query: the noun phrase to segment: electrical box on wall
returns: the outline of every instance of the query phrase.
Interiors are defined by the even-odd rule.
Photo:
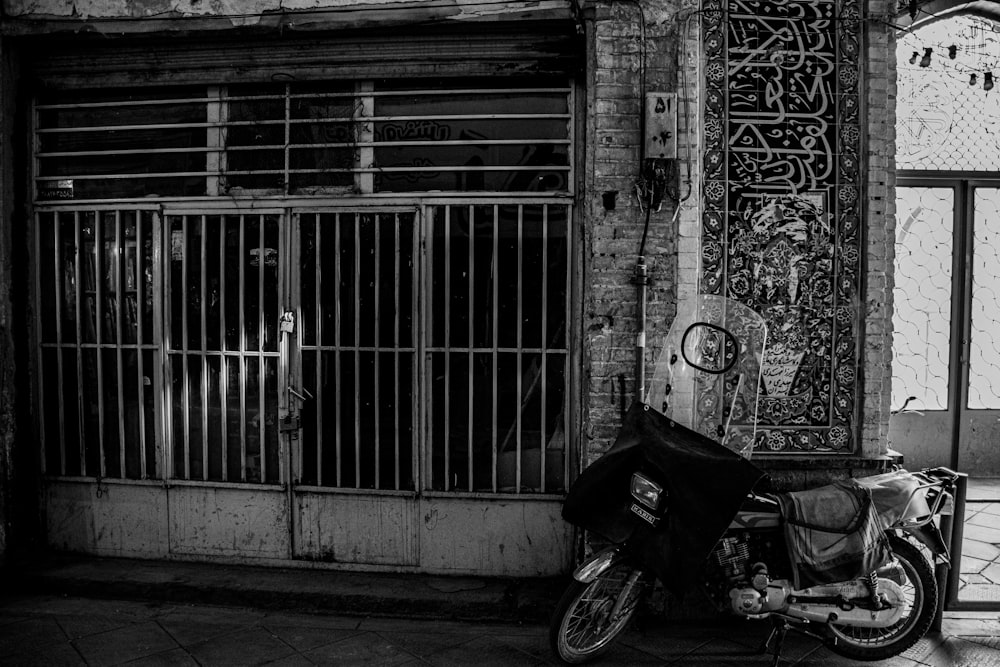
[[[645,122],[644,135],[645,157],[649,159],[676,159],[676,131],[677,117],[676,108],[677,98],[676,93],[658,92],[647,92],[645,98]]]

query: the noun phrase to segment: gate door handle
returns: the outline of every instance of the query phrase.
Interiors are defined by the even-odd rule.
[[[314,398],[310,392],[304,388],[297,390],[289,385],[288,390],[289,393],[297,398],[302,402],[309,400]]]

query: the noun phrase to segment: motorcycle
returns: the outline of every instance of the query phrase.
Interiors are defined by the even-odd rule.
[[[779,367],[803,358],[790,344],[791,336],[770,345],[764,318],[746,306],[723,297],[701,296],[681,306],[666,339],[644,401],[633,404],[611,449],[584,470],[570,488],[563,507],[563,518],[608,543],[580,563],[553,614],[549,634],[552,651],[567,664],[583,663],[607,652],[649,597],[662,591],[681,597],[697,584],[719,610],[747,618],[772,620],[772,628],[759,653],[773,650],[773,665],[777,665],[785,633],[790,629],[815,637],[844,657],[873,662],[905,652],[927,632],[937,611],[938,589],[929,557],[948,564],[948,549],[935,521],[950,510],[958,474],[943,467],[911,472],[901,469],[803,491],[768,493],[766,473],[752,462],[753,451],[767,440],[758,409],[776,396],[792,369]]]

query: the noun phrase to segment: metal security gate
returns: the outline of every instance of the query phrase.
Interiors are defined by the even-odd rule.
[[[573,425],[574,252],[572,225],[575,89],[565,73],[487,78],[470,73],[385,80],[373,67],[344,79],[271,77],[254,81],[197,78],[139,86],[108,71],[90,86],[66,85],[66,74],[45,68],[33,115],[38,355],[37,416],[45,465],[45,504],[50,540],[59,547],[114,555],[208,557],[430,571],[522,575],[560,572],[570,561],[570,531],[558,513],[568,483]]]
[[[507,547],[538,571],[549,556],[537,550],[538,539],[562,559],[567,545],[552,499],[568,485],[566,449],[568,363],[569,207],[560,202],[531,204],[443,204],[412,208],[308,211],[295,214],[291,271],[293,336],[289,337],[288,421],[302,428],[292,447],[295,523],[293,542],[296,557],[314,560],[455,569],[483,568],[502,571],[511,567],[503,552]],[[493,544],[512,521],[525,522],[521,537],[510,534]],[[496,516],[497,525],[482,524],[482,515]]]
[[[116,555],[210,556],[339,563],[346,566],[510,574],[557,572],[569,558],[569,531],[558,515],[560,495],[569,483],[567,443],[571,266],[570,207],[560,200],[458,203],[241,212],[212,207],[166,207],[157,211],[122,208],[41,212],[37,219],[39,255],[47,258],[38,272],[41,368],[39,390],[50,531],[59,547]]]

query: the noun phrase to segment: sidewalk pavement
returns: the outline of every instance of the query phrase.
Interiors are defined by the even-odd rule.
[[[0,665],[238,665],[463,665],[557,665],[548,647],[546,618],[564,581],[510,581],[406,575],[384,575],[114,559],[73,559],[18,569],[5,580],[0,601]],[[753,654],[771,628],[767,621],[705,618],[672,621],[645,617],[616,644],[601,665],[770,665],[770,656]],[[941,632],[926,637],[903,655],[880,663],[859,663],[836,656],[812,638],[789,633],[782,655],[781,666],[834,667],[849,665],[1000,667],[1000,612],[946,613]]]

